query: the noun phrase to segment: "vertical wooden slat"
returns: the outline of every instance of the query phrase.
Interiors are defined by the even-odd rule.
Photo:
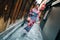
[[[17,10],[15,17],[15,21],[19,13],[22,2],[22,0],[20,0],[19,3],[19,5],[16,10]]]
[[[20,13],[18,16],[18,18],[22,18],[25,7],[28,0],[24,0],[20,11],[19,13]]]
[[[26,1],[24,7],[23,11],[22,12],[21,19],[23,17],[26,12],[26,6],[28,2],[29,1]]]
[[[19,2],[19,0],[17,0],[17,3],[16,3],[14,11],[13,10],[12,22],[12,23],[16,20],[14,18],[16,13]]]

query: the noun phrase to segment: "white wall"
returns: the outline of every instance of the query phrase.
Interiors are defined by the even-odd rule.
[[[40,4],[42,0],[36,0],[38,4],[39,3]]]

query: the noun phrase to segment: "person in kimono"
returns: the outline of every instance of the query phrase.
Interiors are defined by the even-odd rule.
[[[26,35],[27,32],[29,32],[33,25],[37,20],[36,21],[37,17],[39,20],[39,13],[40,13],[38,9],[39,5],[36,4],[35,7],[30,10],[29,15],[27,19],[28,23],[27,21],[27,25],[24,29],[24,32],[26,32],[22,35]]]
[[[29,12],[29,16],[28,16],[27,21],[28,21],[27,26],[24,28],[24,31],[25,33],[23,35],[26,35],[28,31],[29,32],[33,25],[36,21],[39,21],[39,18],[40,18],[41,12],[44,10],[46,5],[45,3],[46,1],[44,1],[40,4],[40,6],[36,4],[35,7],[30,10],[30,12]],[[38,20],[37,19],[38,19]],[[38,22],[39,23],[39,22]]]

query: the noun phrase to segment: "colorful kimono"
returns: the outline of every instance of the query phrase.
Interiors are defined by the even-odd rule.
[[[38,15],[39,11],[35,8],[33,8],[32,11],[31,10],[29,14],[30,20],[27,25],[28,25],[28,26],[24,28],[28,33],[29,31],[33,25],[36,21],[36,20],[38,17]]]

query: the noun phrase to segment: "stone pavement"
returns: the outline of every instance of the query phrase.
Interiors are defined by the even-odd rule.
[[[27,35],[23,37],[21,36],[24,32],[23,33],[24,27],[28,26],[26,24],[22,27],[17,29],[17,30],[6,39],[4,40],[43,40],[42,33],[41,35],[41,30],[38,24],[36,22],[32,28],[28,34],[27,32]],[[4,36],[3,39],[5,38]]]

